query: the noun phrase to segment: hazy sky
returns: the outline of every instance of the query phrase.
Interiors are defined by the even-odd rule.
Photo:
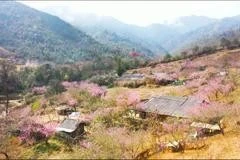
[[[40,10],[47,11],[50,13],[54,13],[58,12],[58,15],[72,15],[68,18],[76,18],[78,13],[93,13],[98,15],[111,16],[123,22],[130,24],[134,24],[144,26],[148,25],[152,23],[164,23],[167,21],[171,22],[178,17],[191,15],[206,16],[214,18],[220,18],[233,16],[240,15],[240,1],[67,1],[23,1],[23,3],[32,7]],[[54,7],[54,11],[52,10]]]

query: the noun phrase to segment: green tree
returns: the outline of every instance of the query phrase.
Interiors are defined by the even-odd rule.
[[[60,83],[62,82],[56,79],[52,79],[51,81],[50,79],[48,93],[49,95],[53,95],[61,93],[65,91],[65,89],[63,85]]]
[[[232,42],[232,45],[235,47],[239,47],[240,44],[239,39],[235,38]]]
[[[182,51],[181,54],[182,59],[183,58],[187,57],[188,53],[187,51]]]
[[[167,61],[171,60],[172,59],[172,55],[168,53],[164,56],[164,60]]]
[[[120,56],[116,56],[115,58],[116,64],[117,68],[116,66],[116,71],[118,75],[119,76],[120,76],[124,73],[126,69],[123,62],[122,58]]]
[[[223,37],[220,42],[220,46],[222,46],[224,48],[229,48],[231,44],[231,42],[227,39]]]
[[[199,46],[196,45],[196,46],[192,48],[192,51],[193,55],[197,55],[198,54],[200,49]]]

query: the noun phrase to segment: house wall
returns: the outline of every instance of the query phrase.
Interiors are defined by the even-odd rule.
[[[76,137],[82,135],[83,134],[85,130],[84,129],[85,124],[84,123],[80,123],[76,130],[73,132],[69,134],[73,137]]]

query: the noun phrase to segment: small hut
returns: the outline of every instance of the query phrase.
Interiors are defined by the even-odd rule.
[[[144,85],[145,81],[145,76],[143,74],[135,73],[124,73],[121,77],[117,79],[116,84],[116,85],[120,86],[129,87],[137,87],[143,85]]]
[[[194,107],[200,106],[199,105],[203,102],[199,100],[192,97],[186,97],[166,96],[159,96],[157,97],[153,97],[144,103],[142,107],[140,108],[132,108],[140,115],[142,115],[145,116],[141,118],[145,118],[146,115],[148,113],[151,113],[163,116],[179,117],[184,118],[188,118],[192,115],[191,114],[189,111]],[[139,114],[141,113],[146,113],[146,114]]]
[[[159,96],[157,97],[153,97],[147,101],[140,107],[135,108],[131,108],[129,114],[133,115],[132,117],[137,117],[145,118],[147,117],[149,113],[158,115],[164,117],[169,117],[188,118],[192,118],[191,110],[194,110],[194,108],[199,106],[206,101],[202,101],[192,97],[186,97],[166,96]],[[211,135],[213,135],[217,133],[222,133],[223,135],[223,128],[221,125],[221,119],[220,119],[216,121],[218,122],[211,122],[211,124],[207,123],[199,122],[194,122],[190,125],[191,127],[201,129],[200,131],[204,134]],[[199,136],[200,133],[196,133],[196,136]]]
[[[75,136],[82,135],[84,133],[84,129],[85,123],[82,122],[76,119],[72,119],[68,118],[66,119],[61,123],[59,127],[56,128],[56,131],[59,132],[63,132],[68,134],[72,137],[77,137]]]
[[[59,115],[68,115],[72,113],[74,111],[73,108],[63,105],[64,106],[62,106],[55,108],[55,109]]]

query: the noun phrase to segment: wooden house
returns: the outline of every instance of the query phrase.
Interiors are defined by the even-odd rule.
[[[144,105],[138,108],[132,108],[129,113],[130,113],[132,117],[136,118],[140,117],[141,118],[146,118],[149,114],[155,114],[160,116],[167,117],[188,118],[192,118],[192,114],[191,110],[194,110],[194,108],[199,106],[203,103],[207,103],[205,101],[201,101],[195,98],[191,97],[185,97],[165,96],[160,96],[156,97],[153,97],[145,102]],[[223,134],[223,130],[221,124],[221,120],[220,118],[218,122],[212,122],[211,124],[207,123],[199,122],[194,122],[190,125],[191,127],[200,129],[201,132],[207,135],[211,135],[219,133]],[[199,136],[199,133],[196,133],[196,136]]]
[[[177,117],[184,118],[189,118],[191,115],[190,111],[195,107],[199,106],[203,102],[199,100],[192,97],[186,97],[166,96],[156,96],[158,97],[153,97],[146,101],[141,108],[134,108],[131,110],[135,110],[135,113],[143,116],[141,117],[144,118],[145,118],[148,113],[155,114],[163,116]],[[141,114],[144,113],[146,114]]]

